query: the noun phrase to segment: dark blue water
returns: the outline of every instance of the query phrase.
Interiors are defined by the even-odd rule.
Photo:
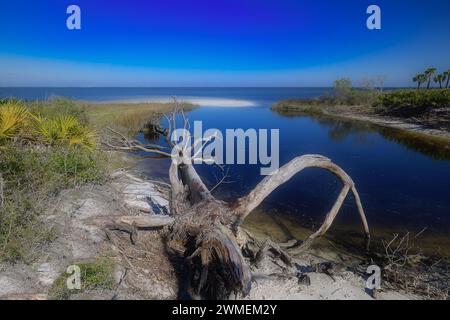
[[[430,231],[448,234],[450,230],[450,160],[437,160],[432,157],[410,149],[401,144],[391,141],[378,132],[353,123],[348,124],[348,131],[335,136],[336,125],[346,125],[332,121],[326,122],[305,117],[287,118],[279,115],[266,108],[201,108],[188,113],[189,120],[203,120],[203,128],[217,128],[221,130],[236,128],[257,128],[280,129],[280,166],[297,156],[305,154],[321,154],[330,158],[344,169],[355,181],[369,220],[374,227],[413,231],[427,227]],[[311,169],[303,172],[275,191],[265,202],[264,206],[268,209],[277,209],[281,212],[293,215],[316,224],[321,220],[332,205],[340,190],[340,182],[331,174],[319,169]],[[220,185],[218,193],[226,199],[231,199],[244,195],[256,185],[262,178],[259,165],[233,165],[229,167],[229,180],[234,183]],[[340,224],[358,224],[359,220],[356,209],[350,196],[339,216]],[[199,170],[210,186],[215,186],[216,176],[221,176],[220,170],[203,164]],[[160,172],[167,173],[168,161]],[[155,165],[148,162],[148,166],[153,170]]]
[[[241,108],[215,108],[203,107],[188,113],[190,121],[202,120],[204,130],[208,128],[228,129],[239,128],[256,128],[280,129],[280,165],[297,156],[307,154],[321,154],[330,158],[344,169],[355,181],[370,224],[376,228],[389,228],[393,230],[419,230],[425,227],[431,232],[448,236],[450,232],[450,161],[449,152],[436,145],[428,146],[413,140],[399,139],[395,131],[350,122],[304,117],[286,117],[273,112],[269,108],[272,103],[284,98],[317,96],[329,89],[319,88],[179,88],[89,88],[85,89],[71,88],[52,89],[44,88],[0,88],[0,96],[13,96],[29,99],[42,98],[55,95],[87,100],[105,100],[174,95],[182,96],[209,97],[250,100],[256,102],[257,107]],[[301,173],[273,193],[264,203],[262,207],[298,217],[301,222],[315,224],[321,220],[332,205],[340,189],[340,184],[331,174],[318,169],[312,169]],[[229,183],[220,186],[216,193],[226,199],[232,199],[245,194],[261,180],[259,165],[234,165],[229,167]],[[351,198],[349,198],[339,216],[339,224],[358,224],[359,220]],[[153,174],[167,175],[168,161],[145,160],[143,164],[144,168]],[[210,186],[215,184],[215,175],[220,175],[216,168],[203,165],[198,168]]]
[[[262,105],[266,105],[279,100],[287,98],[304,97],[312,97],[319,96],[325,92],[332,90],[329,88],[182,88],[82,88],[18,88],[12,87],[10,88],[0,87],[0,97],[16,97],[29,100],[42,99],[46,99],[57,96],[75,99],[93,101],[127,100],[140,99],[165,96],[168,97],[176,96],[181,97],[201,97],[242,99],[246,100],[257,101]]]

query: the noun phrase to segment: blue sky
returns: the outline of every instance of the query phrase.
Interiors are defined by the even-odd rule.
[[[2,0],[0,4],[0,86],[330,86],[335,78],[350,76],[356,85],[364,78],[383,76],[388,86],[410,86],[412,75],[431,65],[441,70],[450,68],[450,0],[345,0],[167,0],[163,1],[141,0],[36,0],[32,2],[23,0]],[[382,30],[371,31],[366,28],[366,8],[371,4],[380,5],[382,12]],[[76,3],[81,9],[82,30],[68,30],[66,26],[66,7]]]

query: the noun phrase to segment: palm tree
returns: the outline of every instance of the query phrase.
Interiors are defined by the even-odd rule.
[[[447,81],[445,87],[445,88],[449,88],[450,76],[450,69],[446,71],[443,74]],[[444,80],[445,82],[445,79]]]
[[[443,74],[438,74],[440,75],[436,75],[434,78],[434,80],[437,84],[438,82],[441,90],[442,88],[442,82],[444,81],[445,77]]]
[[[415,75],[417,76],[414,76],[412,80],[414,81],[412,82],[417,82],[418,84],[417,88],[419,91],[420,87],[420,83],[421,84],[419,80],[419,74]]]
[[[419,77],[420,84],[425,83],[427,80],[427,76],[424,74],[420,74]]]
[[[413,79],[413,81],[418,83],[418,85],[417,89],[420,89],[422,83],[426,82],[427,80],[427,76],[424,74],[417,74]]]
[[[425,72],[425,74],[428,80],[427,87],[427,89],[429,89],[431,84],[431,81],[432,77],[436,71],[436,68],[428,68]]]
[[[418,73],[413,79],[414,82],[417,82],[417,90],[419,90],[421,85],[426,81],[427,81],[427,76],[422,73]]]

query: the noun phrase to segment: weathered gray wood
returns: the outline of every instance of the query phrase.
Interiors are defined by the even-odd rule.
[[[116,222],[119,223],[127,224],[139,229],[152,228],[159,228],[164,227],[173,223],[175,219],[169,216],[161,215],[142,215],[140,216],[123,216],[116,219]]]
[[[351,188],[363,226],[367,241],[367,247],[369,246],[370,234],[368,223],[357,191],[351,178],[338,166],[325,157],[318,155],[304,155],[294,159],[279,169],[274,174],[263,179],[247,196],[243,197],[238,200],[238,207],[236,211],[242,221],[267,197],[278,187],[288,181],[296,174],[307,168],[321,168],[330,171],[340,179],[343,184],[343,188],[341,192],[330,211],[327,215],[324,222],[320,228],[306,239],[294,252],[298,253],[305,250],[312,243],[314,239],[325,234],[331,226]]]

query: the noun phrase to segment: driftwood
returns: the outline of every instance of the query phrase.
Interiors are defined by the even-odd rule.
[[[126,224],[134,227],[138,229],[144,229],[159,228],[164,227],[173,223],[174,219],[171,217],[163,215],[144,215],[140,216],[123,216],[118,218],[116,223]]]
[[[199,176],[192,163],[192,148],[178,146],[174,142],[178,137],[170,137],[176,127],[176,111],[170,115],[165,117],[168,123],[167,129],[162,129],[158,131],[167,133],[166,140],[175,152],[171,153],[172,162],[169,171],[171,188],[170,213],[173,219],[166,228],[166,235],[168,252],[184,262],[188,282],[187,288],[192,297],[207,298],[228,298],[233,294],[247,294],[251,287],[251,273],[237,240],[239,226],[258,205],[277,188],[302,170],[309,168],[320,168],[330,171],[342,181],[343,187],[336,201],[319,229],[290,252],[299,253],[307,249],[316,238],[325,234],[332,224],[350,190],[357,206],[368,243],[370,238],[369,228],[359,196],[352,179],[339,167],[329,159],[319,155],[306,155],[295,158],[272,175],[268,176],[259,183],[252,192],[233,203],[227,203],[215,198]],[[155,153],[164,156],[170,155],[160,147],[144,146],[135,141],[131,141],[112,129],[109,130],[119,138],[104,144],[117,150],[144,151]],[[279,247],[271,245],[269,249],[276,253],[289,264],[290,260]],[[188,128],[189,124],[181,110],[184,121],[184,127]],[[259,254],[264,254],[267,248],[262,248]],[[128,221],[132,226],[134,221]]]

